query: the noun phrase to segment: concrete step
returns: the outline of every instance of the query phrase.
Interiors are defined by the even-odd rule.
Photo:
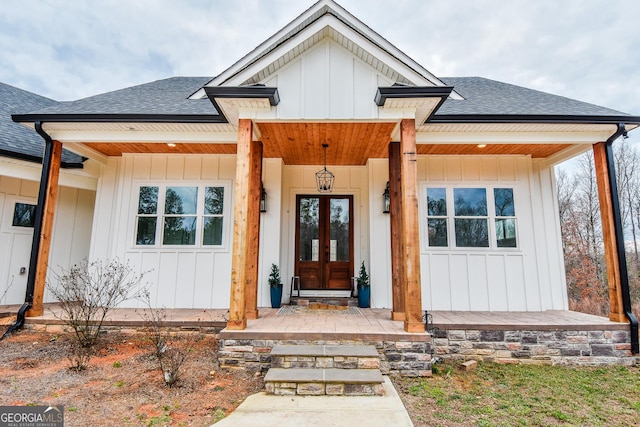
[[[323,345],[277,345],[272,348],[271,353],[271,368],[289,369],[302,368],[308,369],[312,368],[321,369],[380,369],[380,357],[375,347],[371,346]]]
[[[305,368],[292,369],[270,368],[264,379],[267,393],[279,395],[333,395],[356,396],[369,396],[382,395],[384,378],[378,369],[327,369]]]

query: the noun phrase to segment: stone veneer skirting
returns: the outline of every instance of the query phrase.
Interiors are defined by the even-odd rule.
[[[271,349],[277,345],[371,345],[376,348],[380,356],[380,371],[384,374],[397,375],[410,377],[427,376],[431,375],[431,343],[424,341],[384,341],[356,339],[350,340],[302,340],[280,339],[230,339],[220,338],[219,343],[218,361],[221,368],[238,368],[256,372],[266,372],[271,366]],[[358,366],[358,360],[345,360],[346,365]]]
[[[503,363],[532,363],[574,365],[605,365],[610,364],[635,365],[640,359],[631,354],[630,335],[629,330],[514,330],[436,329],[433,333],[434,356],[447,360],[468,360],[489,361]]]

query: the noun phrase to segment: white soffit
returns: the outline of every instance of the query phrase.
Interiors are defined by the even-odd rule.
[[[607,133],[610,135],[616,131],[617,127],[611,124],[595,124],[573,123],[434,123],[430,122],[416,127],[417,132],[443,133],[450,132],[584,132]]]
[[[590,144],[605,141],[615,132],[615,125],[572,125],[498,124],[469,124],[467,125],[448,125],[445,129],[435,125],[435,129],[430,127],[425,131],[426,125],[418,128],[416,134],[416,141],[420,144],[472,144],[476,143],[525,144]]]

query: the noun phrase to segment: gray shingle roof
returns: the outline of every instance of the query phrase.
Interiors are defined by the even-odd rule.
[[[459,117],[463,120],[480,121],[489,116],[497,117],[496,121],[501,121],[506,116],[512,116],[526,121],[545,122],[546,118],[553,117],[555,122],[562,122],[577,118],[589,122],[608,121],[616,121],[621,117],[640,122],[639,118],[611,109],[514,85],[478,77],[450,77],[441,79],[463,96],[463,100],[447,99],[432,118],[433,122]],[[179,121],[181,116],[190,116],[210,118],[222,118],[208,99],[191,100],[187,98],[211,80],[207,77],[173,77],[110,92],[70,102],[56,103],[30,113],[27,119],[32,120],[37,116],[46,116],[43,120],[55,120],[57,115],[70,117],[75,121],[75,115],[87,116],[79,119],[85,121],[114,121],[132,118],[127,116],[140,116],[153,121],[155,117],[166,116],[168,121]]]
[[[58,102],[0,82],[0,155],[41,162],[43,153],[44,141],[35,131],[12,121],[11,115],[25,113],[45,107],[56,106]],[[77,167],[82,165],[82,157],[63,149],[62,158],[63,166]]]
[[[61,103],[35,111],[34,114],[51,114],[70,115],[74,114],[123,115],[131,114],[140,115],[218,115],[214,107],[208,99],[191,100],[187,98],[209,81],[210,77],[173,77],[89,97],[74,101]]]
[[[627,116],[628,114],[611,109],[523,87],[479,77],[447,77],[441,79],[448,85],[454,86],[454,90],[466,99],[462,100],[447,99],[435,115],[435,117],[446,115],[553,115],[576,116]]]

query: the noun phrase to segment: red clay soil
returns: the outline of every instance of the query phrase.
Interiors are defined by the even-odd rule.
[[[183,426],[209,426],[233,411],[246,397],[261,390],[263,386],[262,377],[239,371],[218,371],[216,357],[217,342],[212,336],[190,343],[180,381],[172,387],[167,387],[152,351],[150,341],[140,334],[133,335],[111,332],[103,336],[96,355],[91,360],[87,369],[79,372],[70,369],[68,354],[70,336],[26,331],[21,331],[0,342],[0,405],[64,405],[65,426],[141,426],[160,425]]]

